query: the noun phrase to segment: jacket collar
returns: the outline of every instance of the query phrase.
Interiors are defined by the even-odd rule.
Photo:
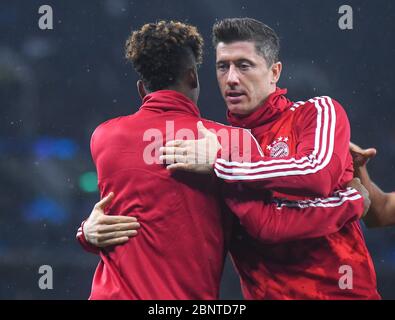
[[[285,110],[293,103],[285,97],[286,92],[287,94],[287,89],[276,88],[275,92],[269,95],[262,105],[256,109],[253,113],[243,117],[227,112],[227,118],[231,125],[246,128],[252,129],[261,126],[274,120],[278,118],[284,110]]]
[[[164,112],[173,111],[185,113],[193,115],[200,117],[200,113],[198,108],[195,103],[184,95],[176,91],[170,90],[159,90],[149,94],[144,97],[142,107],[141,105],[140,110],[150,110],[156,112]]]

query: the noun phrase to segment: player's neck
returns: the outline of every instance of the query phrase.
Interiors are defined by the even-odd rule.
[[[172,86],[168,88],[168,90],[172,90],[178,92],[182,94],[191,100],[195,104],[197,104],[197,101],[196,96],[193,91],[194,90],[189,89],[182,86]]]

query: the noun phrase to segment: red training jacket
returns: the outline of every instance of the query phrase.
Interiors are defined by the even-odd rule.
[[[303,102],[292,103],[285,96],[286,90],[278,89],[255,112],[242,119],[228,113],[230,122],[235,125],[251,129],[261,148],[260,152],[253,155],[250,162],[218,158],[215,164],[215,173],[226,182],[242,182],[243,186],[247,186],[262,190],[262,194],[267,194],[267,189],[274,192],[268,196],[278,203],[280,207],[292,205],[293,200],[300,199],[312,203],[304,196],[326,196],[343,187],[353,176],[352,159],[349,152],[350,128],[346,113],[338,102],[328,97],[319,97]],[[244,296],[248,299],[380,299],[376,286],[376,277],[373,264],[365,243],[359,222],[351,219],[335,232],[312,239],[296,239],[286,238],[284,242],[268,244],[253,238],[239,226],[234,232],[231,248],[234,262],[240,274]],[[257,215],[261,209],[261,203],[252,201],[248,210],[243,206],[234,206],[235,200],[227,201],[233,212],[246,217],[250,224],[261,225],[268,219],[266,215]],[[319,229],[326,228],[326,221],[316,219],[306,223]],[[321,210],[328,210],[328,215],[332,214],[334,207],[329,201],[323,201],[320,206]],[[283,213],[284,224],[293,222]],[[254,236],[264,233],[258,228],[254,228]],[[342,193],[346,198],[351,196],[350,190]]]

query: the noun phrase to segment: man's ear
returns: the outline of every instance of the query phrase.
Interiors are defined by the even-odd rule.
[[[192,89],[196,89],[198,86],[199,85],[198,80],[197,70],[194,68],[190,68],[187,73],[188,77],[188,82],[191,88]]]
[[[272,70],[272,83],[277,83],[279,80],[281,74],[282,68],[282,63],[280,62],[276,62],[275,64],[274,62],[271,68]]]
[[[142,80],[138,80],[137,83],[137,89],[139,94],[142,100],[143,98],[144,100],[144,98],[147,94],[147,92],[145,88]]]

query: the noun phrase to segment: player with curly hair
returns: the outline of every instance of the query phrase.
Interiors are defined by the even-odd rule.
[[[77,235],[78,240],[89,251],[100,254],[101,259],[94,276],[90,299],[218,299],[220,282],[226,253],[225,244],[227,217],[221,209],[218,187],[213,177],[184,175],[172,176],[159,160],[159,148],[180,132],[187,131],[197,137],[196,123],[201,119],[210,129],[230,128],[201,118],[196,104],[199,93],[197,66],[202,62],[203,40],[195,27],[179,22],[161,22],[145,24],[141,29],[133,32],[126,43],[126,56],[139,75],[138,88],[142,101],[139,111],[131,115],[115,118],[103,123],[96,128],[91,139],[91,153],[97,169],[99,190],[102,198],[87,221],[83,223]],[[140,223],[139,236],[127,241],[136,233],[131,229],[135,223],[135,216]],[[93,232],[97,241],[84,238],[95,225],[100,227]],[[108,211],[108,215],[98,214],[104,208]]]

